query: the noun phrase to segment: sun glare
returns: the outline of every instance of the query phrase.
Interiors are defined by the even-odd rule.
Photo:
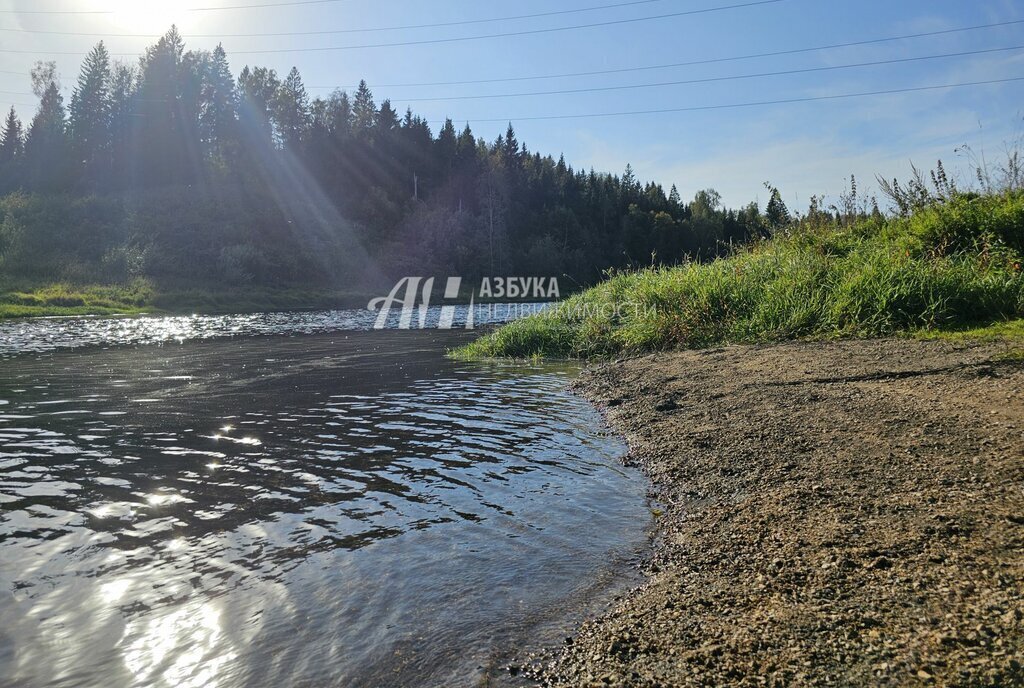
[[[173,24],[180,24],[187,15],[186,8],[192,4],[187,0],[95,0],[94,4],[100,9],[112,12],[110,21],[121,29],[139,33],[161,34]]]

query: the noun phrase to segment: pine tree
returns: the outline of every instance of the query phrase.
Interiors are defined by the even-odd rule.
[[[111,105],[110,94],[111,76],[109,55],[102,41],[90,51],[83,63],[80,75],[70,103],[68,128],[76,158],[87,186],[92,187],[107,179],[111,161]]]

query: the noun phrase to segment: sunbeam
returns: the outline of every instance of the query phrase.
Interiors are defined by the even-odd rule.
[[[110,11],[110,21],[120,29],[133,32],[159,34],[173,24],[180,24],[187,14],[186,10],[189,4],[184,0],[146,0],[142,2],[138,0],[91,0],[95,10]]]

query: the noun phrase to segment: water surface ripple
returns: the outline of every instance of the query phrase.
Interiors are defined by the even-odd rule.
[[[242,314],[120,317],[111,316],[34,318],[0,321],[0,357],[90,346],[113,346],[172,343],[217,338],[266,335],[299,336],[308,334],[372,330],[377,324],[379,312],[366,309],[294,311]],[[466,329],[467,319],[475,327],[504,323],[548,308],[548,303],[498,303],[449,306],[451,328]],[[414,309],[403,329],[435,329],[442,317],[444,307],[436,305],[422,310]],[[397,305],[387,309],[383,325],[390,329],[399,328],[402,323],[402,308]]]
[[[29,686],[474,685],[525,639],[565,632],[566,612],[606,592],[641,545],[647,521],[642,480],[617,464],[622,444],[601,432],[598,414],[565,389],[574,366],[457,363],[444,358],[444,350],[468,336],[457,332],[350,332],[235,338],[186,343],[23,353],[0,364],[0,684]],[[51,350],[69,343],[51,332]]]

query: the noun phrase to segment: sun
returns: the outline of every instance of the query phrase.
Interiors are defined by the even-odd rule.
[[[111,12],[110,17],[112,23],[122,30],[156,35],[164,33],[172,24],[181,24],[188,14],[187,8],[194,5],[190,0],[93,0],[98,9]]]

